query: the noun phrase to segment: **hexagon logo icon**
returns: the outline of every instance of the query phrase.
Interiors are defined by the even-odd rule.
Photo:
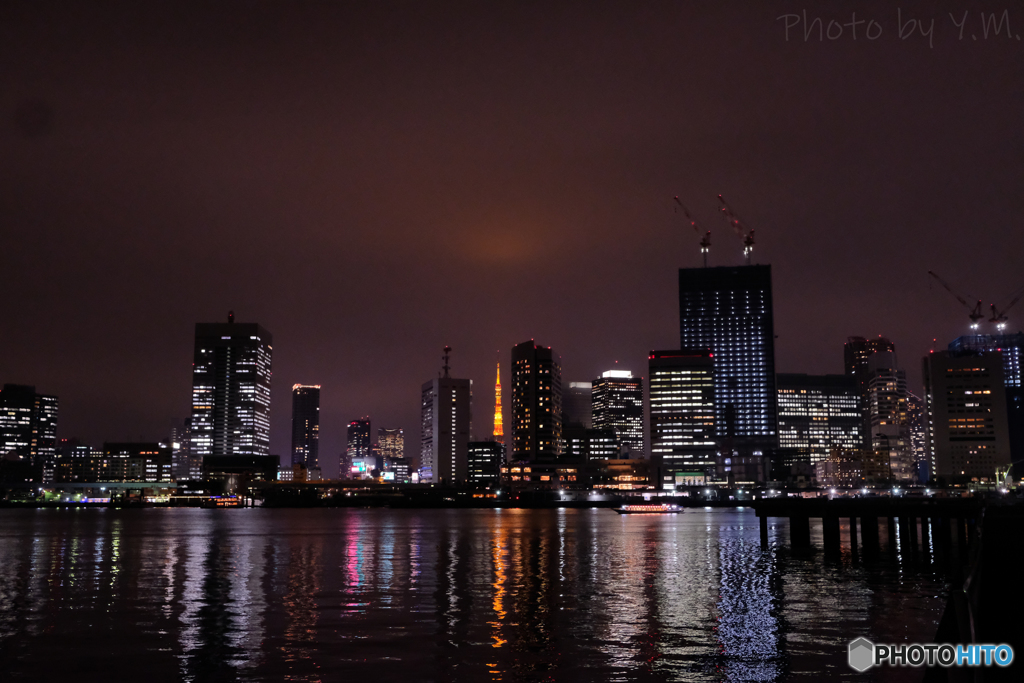
[[[874,644],[862,637],[850,642],[848,650],[848,660],[850,667],[859,672],[865,671],[873,665],[874,655]]]

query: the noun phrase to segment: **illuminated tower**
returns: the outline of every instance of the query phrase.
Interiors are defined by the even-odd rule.
[[[501,395],[500,372],[500,363],[498,363],[495,390],[495,403],[494,426],[493,439],[498,442],[503,441],[503,431],[502,408]]]
[[[265,456],[269,454],[272,335],[256,323],[235,323],[233,312],[229,312],[227,323],[197,323],[195,330],[190,453],[199,458],[230,456]]]

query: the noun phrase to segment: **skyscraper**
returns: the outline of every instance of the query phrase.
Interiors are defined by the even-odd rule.
[[[471,381],[467,379],[456,379],[449,376],[449,360],[450,347],[445,347],[443,376],[423,384],[421,390],[421,428],[420,473],[421,480],[447,484],[465,482],[469,477],[468,453],[471,425]]]
[[[308,385],[294,384],[292,390],[292,420],[291,465],[302,464],[307,471],[319,467],[318,452],[320,412],[320,385]]]
[[[604,373],[592,382],[592,421],[595,429],[612,429],[625,453],[625,457],[638,458],[643,457],[643,442],[644,420],[642,379],[633,377],[631,371],[611,370]]]
[[[1003,359],[999,353],[954,357],[948,352],[936,352],[924,357],[923,372],[925,384],[926,450],[933,477],[942,478],[951,483],[965,483],[975,478],[990,481],[996,479],[997,469],[1005,469],[1011,462],[1005,398],[1005,380],[1003,374]]]
[[[563,426],[574,423],[587,428],[593,428],[592,382],[570,382],[563,394]]]
[[[744,472],[734,472],[739,480],[764,477],[759,459],[777,446],[777,398],[775,382],[773,309],[770,265],[749,266],[681,269],[679,275],[681,349],[710,349],[714,362],[715,416],[716,434],[733,465],[740,465]]]
[[[861,398],[862,430],[865,447],[870,447],[872,440],[868,393],[869,367],[868,360],[874,353],[895,353],[895,346],[889,339],[879,336],[872,339],[856,336],[850,336],[844,346],[844,368],[845,374],[853,377],[858,386]]]
[[[860,388],[856,378],[850,375],[814,375],[781,373],[777,375],[779,426],[779,444],[782,463],[787,466],[805,463],[810,466],[826,458],[833,449],[860,449],[864,447]]]
[[[272,335],[256,323],[235,323],[233,313],[229,313],[227,323],[197,323],[195,334],[190,451],[192,455],[204,459],[211,456],[248,455],[269,456],[269,430]]]
[[[714,361],[710,351],[706,349],[652,351],[649,357],[650,397],[650,433],[652,466],[659,471],[660,488],[668,490],[690,485],[702,485],[716,475],[716,462]]]
[[[844,366],[846,374],[854,377],[862,391],[865,389],[868,377],[868,359],[873,353],[886,352],[895,353],[894,344],[888,339],[880,336],[873,339],[855,336],[850,336],[844,346]]]
[[[866,399],[869,435],[865,441],[870,444],[872,449],[884,449],[888,454],[891,477],[894,482],[912,481],[916,474],[912,453],[908,393],[905,372],[897,367],[895,353],[886,351],[872,353],[867,359]]]
[[[56,451],[56,433],[58,413],[58,397],[49,395],[37,394],[34,386],[5,384],[0,392],[0,457],[12,451],[30,462],[44,482],[51,482]]]
[[[1024,361],[1024,333],[1020,332],[1013,334],[961,336],[949,344],[948,350],[953,357],[961,357],[974,355],[1000,353],[1003,363],[1003,372],[1011,458],[1014,463],[1019,463],[1015,469],[1016,476],[1020,477],[1024,467],[1024,385],[1022,385],[1022,361]]]
[[[557,462],[562,454],[562,400],[561,367],[556,354],[548,347],[537,346],[533,341],[526,341],[512,348],[512,409],[513,461],[524,461]]]
[[[376,459],[371,452],[372,444],[370,435],[371,431],[371,423],[369,415],[360,419],[350,422],[347,429],[347,460],[350,465],[350,473],[353,478],[362,478],[369,477],[376,466]]]
[[[378,441],[380,453],[383,463],[384,468],[389,468],[389,464],[394,461],[404,457],[404,430],[397,428],[378,428]]]

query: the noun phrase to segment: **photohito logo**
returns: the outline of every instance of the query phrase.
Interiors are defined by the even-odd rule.
[[[977,644],[963,645],[941,644],[875,644],[861,636],[848,644],[848,662],[851,668],[861,673],[872,667],[886,664],[890,666],[930,666],[937,665],[945,667],[958,666],[1008,666],[1012,663],[1014,655],[1012,647],[1005,644]]]

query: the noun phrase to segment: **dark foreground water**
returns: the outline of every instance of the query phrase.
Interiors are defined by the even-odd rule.
[[[825,562],[819,554],[793,555],[784,526],[772,529],[773,550],[761,552],[757,519],[752,510],[697,510],[671,516],[619,516],[608,510],[306,510],[92,509],[88,510],[0,510],[0,679],[6,681],[389,681],[666,681],[871,680],[846,667],[846,643],[862,634],[876,642],[931,641],[944,604],[945,578],[926,553],[865,564],[852,562],[846,548],[841,561]],[[922,671],[876,671],[874,679],[920,679]]]

